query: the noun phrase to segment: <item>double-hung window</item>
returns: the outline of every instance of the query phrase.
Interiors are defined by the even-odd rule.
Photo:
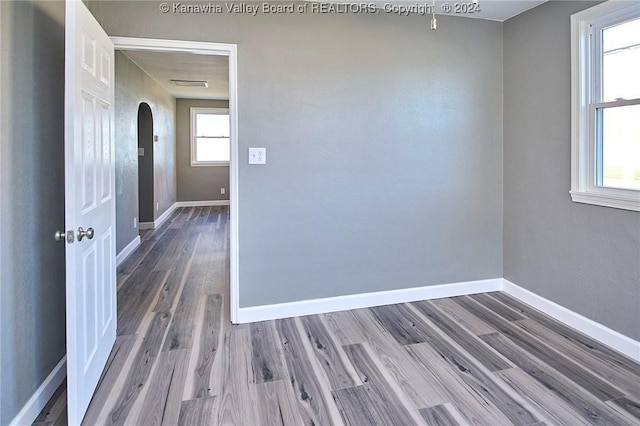
[[[228,165],[230,160],[230,126],[228,109],[208,108],[191,108],[191,166],[205,166]]]
[[[573,201],[632,210],[640,211],[640,1],[608,1],[571,16],[572,42],[572,171],[571,194]]]

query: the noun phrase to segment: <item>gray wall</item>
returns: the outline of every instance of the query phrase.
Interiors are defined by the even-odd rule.
[[[191,125],[190,118],[190,107],[228,108],[228,101],[214,100],[176,99],[176,135],[177,193],[178,201],[228,200],[229,200],[229,166],[200,166],[194,167],[190,165],[190,129]],[[226,195],[220,195],[220,188],[226,188]]]
[[[115,71],[115,129],[116,197],[116,218],[117,240],[116,251],[119,252],[138,235],[138,229],[133,227],[133,219],[138,216],[138,109],[141,102],[146,102],[151,108],[153,116],[154,134],[159,136],[158,142],[154,142],[154,203],[159,203],[159,210],[154,209],[155,220],[176,201],[175,144],[175,99],[121,52],[116,52]]]
[[[162,14],[156,2],[101,1],[91,5],[96,16],[110,35],[226,42],[238,44],[240,291],[241,307],[496,277],[502,277],[502,23],[451,17],[440,17],[438,31],[429,31],[426,17],[386,15],[326,14],[288,15]],[[247,150],[249,146],[267,147],[267,166],[247,166]]]
[[[64,226],[64,3],[44,1],[35,3],[0,1],[1,78],[0,185],[2,212],[0,216],[0,323],[0,424],[5,425],[12,420],[65,354],[65,299],[64,244],[52,239],[54,231]]]
[[[640,335],[640,213],[571,202],[570,194],[570,15],[596,3],[592,2],[566,2],[549,2],[504,23],[504,277],[509,280],[561,305],[637,340]]]

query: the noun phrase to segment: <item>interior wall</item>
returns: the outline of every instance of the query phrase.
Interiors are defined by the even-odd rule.
[[[238,44],[238,74],[240,306],[244,307],[335,296],[501,277],[502,273],[502,23],[442,16],[437,31],[430,31],[427,17],[386,14],[202,14],[161,13],[156,2],[134,1],[101,1],[91,7],[109,35],[222,42]],[[266,147],[268,164],[254,167],[247,164],[248,147]]]
[[[158,141],[154,142],[153,154],[154,164],[154,220],[161,216],[176,200],[175,137],[175,99],[121,52],[117,51],[115,58],[115,140],[116,190],[116,222],[117,240],[116,249],[118,253],[138,236],[138,229],[134,225],[134,218],[138,218],[138,110],[140,103],[145,102],[150,106],[154,121],[154,134],[158,136]]]
[[[65,354],[65,243],[53,240],[53,233],[64,226],[64,2],[42,1],[0,1],[0,113],[0,188],[2,211],[0,218],[0,335],[0,424],[6,425],[13,419]]]
[[[191,128],[190,108],[195,107],[220,108],[228,108],[229,102],[222,100],[176,99],[176,134],[177,194],[178,201],[197,201],[220,200],[229,200],[229,166],[191,166],[190,162],[191,150],[190,132]],[[220,194],[220,188],[225,188],[225,194]]]
[[[571,116],[570,15],[595,4],[595,2],[553,1],[504,22],[504,277],[514,283],[636,340],[640,340],[640,213],[572,202],[570,195]]]

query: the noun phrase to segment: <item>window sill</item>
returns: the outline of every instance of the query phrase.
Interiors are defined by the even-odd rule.
[[[189,164],[193,167],[197,167],[222,166],[229,166],[230,162],[199,162],[195,163],[193,162]]]
[[[618,194],[599,193],[583,191],[570,191],[573,202],[576,202],[620,209],[635,211],[640,211],[640,193],[635,196],[629,196]]]

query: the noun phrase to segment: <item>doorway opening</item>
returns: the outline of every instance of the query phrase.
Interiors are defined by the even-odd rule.
[[[154,222],[154,176],[153,123],[153,115],[150,106],[144,102],[139,105],[138,112],[138,211],[140,224]]]
[[[231,323],[238,323],[239,297],[239,242],[238,231],[239,227],[238,196],[238,141],[237,74],[237,46],[233,44],[138,38],[122,37],[111,37],[116,50],[129,52],[150,53],[182,53],[191,56],[190,60],[182,61],[186,68],[188,62],[199,62],[196,58],[225,56],[229,59],[224,69],[228,76],[229,149],[230,153],[228,165],[229,229],[229,302]],[[176,202],[174,206],[189,206],[190,202]],[[143,216],[142,200],[140,199],[140,223]],[[144,194],[143,187],[140,182],[140,197]],[[153,155],[153,141],[150,153]],[[213,167],[212,169],[224,169],[221,167]],[[223,194],[223,188],[217,188]],[[145,158],[148,150],[144,150]],[[153,215],[153,206],[154,200],[151,204]],[[154,136],[151,129],[152,141]],[[213,205],[219,205],[214,201]]]

